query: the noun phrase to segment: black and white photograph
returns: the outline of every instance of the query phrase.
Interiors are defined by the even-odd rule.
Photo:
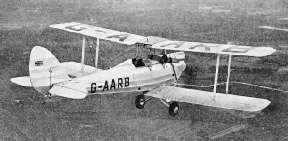
[[[7,141],[195,141],[284,141],[288,139],[288,0],[82,0],[0,0],[0,136],[0,140]]]

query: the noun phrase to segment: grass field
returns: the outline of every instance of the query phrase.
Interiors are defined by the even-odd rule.
[[[21,87],[11,83],[9,78],[29,75],[28,69],[29,53],[34,46],[43,46],[52,52],[61,62],[70,61],[81,62],[81,36],[47,28],[51,24],[74,21],[146,36],[158,36],[178,40],[225,43],[231,41],[237,44],[278,47],[279,51],[270,57],[260,58],[237,57],[233,59],[233,70],[231,76],[231,81],[237,81],[261,85],[288,90],[288,83],[286,73],[278,74],[277,69],[287,65],[287,59],[286,50],[283,46],[287,45],[287,34],[257,29],[261,25],[272,25],[286,26],[276,19],[288,13],[283,7],[270,6],[270,10],[254,1],[226,5],[232,9],[232,13],[220,14],[197,11],[197,1],[187,1],[183,0],[179,2],[157,0],[153,2],[127,2],[119,1],[115,2],[89,1],[84,2],[59,0],[55,1],[16,1],[0,0],[0,67],[0,90],[1,94],[0,105],[0,140],[191,140],[202,139],[197,131],[204,130],[209,136],[236,125],[245,125],[245,130],[227,135],[216,140],[281,140],[287,137],[288,120],[287,111],[287,93],[269,90],[255,87],[236,84],[231,85],[230,92],[234,94],[263,98],[270,100],[272,104],[260,114],[250,119],[243,119],[232,111],[222,110],[182,103],[179,115],[174,118],[168,116],[167,107],[155,99],[148,103],[143,111],[135,108],[134,101],[137,94],[114,94],[107,96],[91,96],[83,100],[73,100],[60,98],[44,105],[40,103],[45,99],[33,89]],[[187,60],[188,68],[179,81],[186,84],[207,85],[214,83],[215,56],[205,54],[187,53]],[[135,48],[127,49],[127,46],[101,41],[100,45],[105,53],[100,52],[99,68],[106,69],[136,54]],[[226,68],[227,57],[222,57],[219,81],[224,82],[226,78]],[[93,55],[88,48],[86,54],[86,64],[93,65]],[[117,53],[113,45],[124,52],[122,58],[111,60]],[[218,86],[218,92],[225,92],[224,86]],[[209,4],[223,5],[209,0]],[[212,88],[194,88],[211,91]],[[15,100],[22,100],[24,104],[19,104]],[[276,8],[281,11],[272,12]],[[92,48],[91,52],[95,52]]]

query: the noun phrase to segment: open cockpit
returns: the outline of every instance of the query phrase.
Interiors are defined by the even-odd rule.
[[[182,52],[177,52],[175,53],[160,55],[149,54],[147,57],[147,59],[142,59],[142,58],[138,56],[132,59],[132,63],[136,68],[141,67],[150,67],[154,64],[158,64],[173,63],[178,63],[180,61],[185,59],[185,54]],[[176,56],[177,54],[178,56],[178,57]]]

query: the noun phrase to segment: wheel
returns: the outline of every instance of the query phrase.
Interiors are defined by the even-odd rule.
[[[145,100],[144,95],[137,95],[136,99],[135,100],[135,104],[138,109],[143,109],[145,104]]]
[[[179,106],[178,102],[172,102],[169,107],[169,114],[173,117],[177,115],[179,110]]]

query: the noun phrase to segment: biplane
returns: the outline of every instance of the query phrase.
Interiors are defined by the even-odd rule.
[[[83,99],[89,95],[98,94],[124,93],[131,92],[141,92],[141,94],[137,95],[135,101],[136,108],[143,109],[145,104],[152,98],[158,98],[168,107],[170,116],[178,115],[179,107],[179,102],[183,102],[201,105],[247,112],[259,112],[271,103],[265,99],[228,94],[228,90],[232,56],[245,56],[262,57],[272,54],[276,50],[270,47],[258,47],[231,45],[227,44],[204,43],[196,42],[176,41],[154,36],[147,37],[84,24],[73,22],[52,25],[49,27],[82,35],[83,39],[82,46],[82,58],[81,63],[71,62],[64,62],[60,63],[52,53],[45,48],[37,46],[33,48],[30,55],[29,68],[29,72],[30,76],[11,78],[12,82],[22,86],[28,86],[33,87],[40,93],[49,98],[53,96],[59,96],[74,99]],[[186,68],[184,52],[192,52],[217,54],[214,87],[213,92],[176,87],[177,82],[182,73]],[[153,54],[149,54],[147,58],[135,57],[106,70],[99,69],[97,66],[99,53],[99,40],[101,39],[127,45],[136,45],[150,49],[171,50],[177,51],[173,53],[159,55]],[[216,93],[220,55],[229,55],[228,70],[228,74],[226,86],[226,93]],[[85,46],[85,38],[87,37],[96,39],[95,67],[84,64]]]

